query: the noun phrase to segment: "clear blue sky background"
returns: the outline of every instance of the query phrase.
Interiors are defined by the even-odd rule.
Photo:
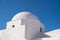
[[[19,12],[24,11],[26,11],[26,8],[28,8],[28,12],[29,11],[36,15],[45,26],[45,30],[48,31],[55,30],[56,29],[60,29],[60,0],[0,0],[0,28],[1,30],[6,28],[6,22],[11,20],[13,16]]]

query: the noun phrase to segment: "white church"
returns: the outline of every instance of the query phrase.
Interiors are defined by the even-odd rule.
[[[60,38],[60,29],[54,30],[49,32],[45,32],[45,27],[44,26],[37,17],[30,12],[21,12],[17,14],[12,18],[12,20],[7,22],[7,26],[6,29],[2,30],[0,30],[0,40],[60,40],[59,36]]]

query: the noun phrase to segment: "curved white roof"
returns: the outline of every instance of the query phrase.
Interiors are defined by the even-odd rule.
[[[17,14],[12,19],[13,22],[14,20],[22,20],[23,19],[24,21],[21,22],[25,24],[31,24],[32,25],[32,24],[35,24],[37,27],[38,25],[41,26],[42,25],[43,26],[43,24],[39,20],[37,17],[30,12],[26,12],[26,11],[25,12],[21,12]],[[27,22],[28,21],[28,22]],[[24,22],[25,22],[25,23]]]
[[[14,20],[25,19],[38,19],[36,16],[29,12],[21,12],[17,14],[11,19]]]

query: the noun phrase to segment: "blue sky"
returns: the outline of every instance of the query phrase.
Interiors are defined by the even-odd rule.
[[[23,11],[27,11],[31,12],[36,15],[45,26],[45,30],[48,31],[55,30],[56,29],[60,29],[60,0],[0,0],[0,30],[7,28],[6,27],[6,22],[11,20],[13,16],[19,12]],[[28,8],[28,10],[25,9]]]

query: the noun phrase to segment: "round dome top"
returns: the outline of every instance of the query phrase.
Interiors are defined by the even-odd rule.
[[[28,20],[26,19],[37,19],[37,17],[31,13],[29,12],[21,12],[17,14],[11,19],[14,20],[24,19]]]

